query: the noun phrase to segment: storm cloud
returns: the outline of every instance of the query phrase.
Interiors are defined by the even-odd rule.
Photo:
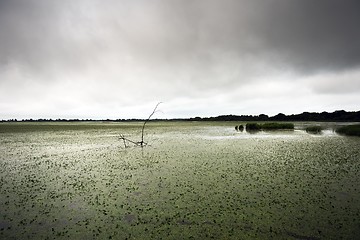
[[[360,21],[360,2],[353,0],[265,0],[134,0],[130,1],[100,0],[57,1],[33,0],[0,0],[0,118],[121,118],[144,117],[144,111],[150,111],[156,102],[164,101],[162,117],[187,117],[225,114],[296,113],[300,111],[332,111],[337,109],[358,110],[360,99],[360,31],[357,25]]]

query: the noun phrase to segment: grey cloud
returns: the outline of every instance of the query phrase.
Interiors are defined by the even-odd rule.
[[[360,21],[360,3],[356,0],[191,0],[106,0],[51,1],[45,0],[0,0],[0,85],[3,96],[7,96],[6,89],[15,89],[10,85],[16,82],[20,88],[28,86],[33,82],[40,82],[45,90],[55,91],[62,82],[76,81],[78,83],[60,89],[75,94],[81,90],[82,101],[104,103],[120,101],[126,104],[137,104],[157,98],[170,101],[179,97],[205,99],[223,94],[234,94],[248,86],[258,86],[262,82],[271,82],[274,77],[291,71],[293,78],[286,81],[294,82],[296,78],[316,76],[323,73],[332,75],[332,83],[326,88],[326,78],[318,79],[319,84],[313,81],[304,81],[304,85],[318,93],[328,92],[345,94],[355,90],[348,87],[337,93],[338,79],[345,79],[336,73],[360,68],[360,31],[357,25]],[[136,97],[136,101],[127,100],[132,97]],[[354,77],[346,82],[355,82]],[[58,96],[62,92],[53,92]]]
[[[0,15],[1,41],[0,53],[2,62],[14,61],[35,67],[62,67],[79,68],[97,63],[96,59],[100,59],[108,54],[122,58],[127,55],[133,57],[137,60],[153,63],[171,62],[175,64],[199,62],[210,66],[216,59],[215,52],[236,55],[242,58],[250,56],[255,57],[252,64],[256,64],[257,59],[266,59],[275,64],[306,72],[318,69],[338,69],[357,67],[360,61],[360,31],[357,25],[360,20],[360,3],[355,0],[338,1],[334,0],[271,0],[267,1],[253,0],[226,0],[221,2],[212,0],[181,1],[33,1],[13,0],[15,1],[3,1]]]
[[[360,2],[355,0],[335,1],[337,0],[322,0],[318,1],[304,0],[300,1],[292,0],[288,1],[282,0],[267,1],[269,5],[269,10],[265,10],[264,20],[259,27],[261,30],[259,35],[263,37],[265,44],[265,48],[271,49],[284,57],[296,69],[298,66],[302,71],[315,70],[334,70],[345,69],[359,66],[360,60],[360,50],[358,42],[360,41],[360,31],[357,26],[360,19]]]
[[[360,71],[358,68],[357,70],[345,71],[341,71],[334,73],[323,73],[311,76],[304,79],[305,84],[311,87],[315,93],[320,94],[334,94],[338,95],[345,94],[359,94],[360,90]]]

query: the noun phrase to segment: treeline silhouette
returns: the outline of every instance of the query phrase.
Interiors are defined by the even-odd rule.
[[[305,112],[298,114],[287,115],[280,113],[274,116],[269,116],[264,114],[256,115],[223,115],[215,117],[201,118],[200,117],[192,118],[189,120],[198,121],[323,121],[328,122],[332,121],[337,122],[356,122],[360,121],[360,111],[352,112],[347,112],[343,110],[340,110],[329,113],[330,112],[323,112],[319,113],[313,112]]]
[[[287,115],[280,113],[274,116],[269,116],[264,114],[256,115],[222,115],[215,117],[201,117],[185,118],[163,119],[154,119],[149,121],[313,121],[336,122],[360,122],[360,111],[349,112],[342,110],[331,112],[323,112],[319,113],[315,112],[305,112],[298,114]],[[147,119],[136,119],[106,119],[102,120],[84,119],[28,119],[16,120],[18,119],[1,120],[0,122],[80,122],[84,121],[103,122],[127,122],[144,121]]]

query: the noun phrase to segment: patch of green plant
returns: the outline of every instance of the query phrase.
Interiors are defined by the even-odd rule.
[[[246,131],[257,131],[261,130],[261,128],[260,124],[256,123],[247,123],[246,126]]]
[[[356,124],[354,125],[350,125],[341,127],[336,130],[337,133],[339,134],[351,136],[360,136],[360,124]]]
[[[266,130],[273,130],[286,129],[290,129],[288,130],[294,129],[294,124],[292,123],[280,123],[272,122],[270,123],[265,123],[260,125],[261,129]]]
[[[292,123],[276,123],[270,122],[272,123],[265,123],[261,124],[257,123],[247,123],[246,126],[246,130],[249,131],[269,130],[293,130],[294,128],[294,124]]]
[[[235,126],[235,130],[238,131],[242,132],[244,130],[244,126],[242,125],[237,125],[239,126]]]
[[[308,126],[310,127],[306,127],[305,131],[308,133],[316,134],[320,134],[322,131],[322,127],[320,126]]]

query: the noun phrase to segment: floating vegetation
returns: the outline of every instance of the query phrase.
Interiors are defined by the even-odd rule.
[[[79,239],[282,239],[356,239],[360,233],[360,191],[358,185],[360,181],[360,139],[344,137],[336,134],[312,137],[302,131],[261,132],[253,136],[245,132],[234,133],[233,123],[185,123],[181,122],[157,123],[148,122],[146,136],[153,146],[145,148],[125,148],[117,141],[118,131],[130,136],[139,134],[139,125],[129,123],[132,127],[120,123],[108,128],[95,124],[90,128],[85,128],[79,122],[79,130],[58,124],[56,132],[32,129],[28,124],[25,132],[7,130],[0,134],[0,239],[52,239],[56,238]],[[297,129],[305,129],[304,125],[296,125]]]
[[[357,125],[351,125],[343,126],[337,129],[336,132],[340,134],[351,136],[360,136],[360,124],[355,124]]]

